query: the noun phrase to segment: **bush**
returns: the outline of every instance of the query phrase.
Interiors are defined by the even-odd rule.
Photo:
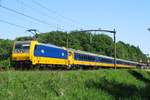
[[[10,59],[5,59],[7,60],[1,60],[0,63],[0,68],[3,69],[9,69],[10,67]]]

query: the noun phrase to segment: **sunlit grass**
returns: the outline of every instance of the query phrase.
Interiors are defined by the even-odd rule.
[[[0,72],[0,100],[9,100],[7,99],[14,100],[24,100],[22,99],[31,100],[53,100],[57,99],[72,100],[72,99],[77,100],[94,100],[92,99],[99,100],[124,98],[127,99],[146,99],[150,97],[149,95],[150,91],[150,73],[138,70],[118,70],[106,69],[103,69],[99,70],[94,70],[84,71],[80,70],[70,71],[12,71]]]

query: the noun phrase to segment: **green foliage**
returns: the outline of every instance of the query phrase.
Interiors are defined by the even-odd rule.
[[[18,37],[14,40],[18,41],[22,41],[33,40],[33,37],[30,37],[27,36],[23,37]]]
[[[52,72],[46,71],[11,71],[1,72],[0,75],[0,91],[0,99],[5,100],[18,100],[22,99],[31,100],[116,100],[120,99],[131,100],[144,100],[149,100],[150,98],[150,94],[149,96],[150,90],[150,73],[144,71],[128,70],[111,70],[101,69],[103,70],[81,71],[83,70],[73,71],[50,71]]]
[[[40,42],[45,43],[49,43],[54,44],[58,46],[66,46],[66,39],[67,33],[58,31],[54,32],[49,32],[45,34],[46,33],[41,34],[37,36],[38,38],[36,39]]]
[[[147,59],[146,55],[144,55],[142,51],[141,51],[139,47],[136,47],[132,45],[126,44],[124,42],[120,41],[117,43],[117,57],[119,58],[131,60],[140,62],[139,61],[141,60],[145,62],[147,61]]]
[[[8,69],[10,68],[10,59],[4,59],[6,60],[1,60],[0,63],[0,70],[1,68]]]
[[[99,52],[99,54],[103,54],[109,56],[113,56],[113,46],[114,44],[112,38],[106,35],[102,34],[97,34],[99,35],[94,35],[93,40],[93,47],[96,48],[96,52]]]
[[[1,39],[0,40],[0,60],[1,60],[6,57],[3,57],[7,55],[10,56],[11,54],[13,45],[13,41],[11,40],[5,39],[7,40]]]
[[[0,69],[2,67],[8,69],[6,68],[10,67],[9,61],[10,63],[9,59],[11,56],[13,44],[13,41],[11,40],[5,39],[7,40],[1,39],[0,40]]]

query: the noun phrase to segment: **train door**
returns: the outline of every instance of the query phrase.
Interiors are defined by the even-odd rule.
[[[71,51],[69,51],[68,54],[68,65],[72,65],[74,60],[74,53]]]

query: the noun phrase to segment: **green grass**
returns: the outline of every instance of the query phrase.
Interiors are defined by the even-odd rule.
[[[72,71],[12,71],[0,72],[0,100],[96,100],[127,99],[134,99],[132,100],[139,99],[150,99],[150,73],[144,71],[136,70],[118,70],[106,69],[102,69],[100,70],[96,70],[84,71],[80,70]]]

